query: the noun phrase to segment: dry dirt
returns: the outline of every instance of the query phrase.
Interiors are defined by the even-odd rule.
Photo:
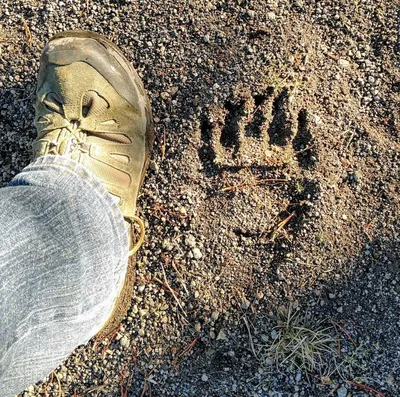
[[[89,29],[101,32],[117,43],[139,71],[153,103],[157,137],[151,164],[139,205],[148,230],[145,245],[138,254],[135,296],[130,312],[112,341],[82,347],[46,380],[28,389],[25,396],[315,396],[400,396],[400,347],[399,178],[400,141],[399,2],[365,0],[297,1],[67,1],[61,2],[0,0],[0,182],[4,185],[29,162],[30,144],[35,135],[32,123],[35,80],[41,48],[53,33],[67,29]],[[297,314],[302,327],[317,331],[328,325],[332,348],[313,369],[304,370],[302,361],[281,360],[272,347],[286,337],[294,337],[291,325],[275,328],[289,310]]]

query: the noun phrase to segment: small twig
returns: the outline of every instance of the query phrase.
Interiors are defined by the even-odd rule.
[[[144,397],[145,393],[147,389],[147,382],[145,379],[145,381],[142,392],[140,396],[140,397]]]
[[[278,224],[276,229],[275,230],[271,235],[271,241],[274,241],[278,234],[292,218],[295,214],[294,210],[291,214]]]
[[[189,295],[189,293],[186,286],[184,282],[184,278],[182,274],[179,270],[175,264],[173,260],[171,261],[171,265],[173,268],[178,274],[181,278],[181,281],[179,278],[178,280],[184,289],[187,295]]]
[[[175,296],[179,296],[179,292],[174,290],[165,283],[158,278],[157,277],[153,277],[153,280],[157,282],[163,286],[167,291],[172,293]]]
[[[126,397],[128,396],[127,392],[128,394],[128,389],[126,385],[124,385],[124,375],[122,372],[121,376],[120,385],[121,397]]]
[[[340,329],[347,337],[353,344],[356,348],[357,346],[357,345],[355,341],[353,339],[349,333],[344,327],[340,326],[341,325],[337,323],[332,321],[332,323]]]
[[[335,386],[333,390],[332,390],[330,394],[334,395],[335,392],[340,388],[340,384],[339,384]]]
[[[339,57],[335,55],[330,53],[326,53],[327,56],[332,59],[336,61],[340,60],[339,59]]]
[[[372,393],[377,396],[381,397],[385,397],[385,394],[371,387],[357,382],[351,381],[346,381],[346,383],[356,386],[368,392]]]
[[[313,145],[310,145],[306,147],[305,148],[295,152],[296,156],[298,154],[300,154],[307,151],[311,149],[315,146],[315,144],[311,144]]]
[[[161,161],[163,161],[165,157],[166,149],[166,133],[167,132],[163,131],[163,141],[161,143],[161,148],[160,146],[161,154]]]
[[[342,355],[341,350],[341,343],[339,334],[335,326],[334,328],[338,343],[338,347],[337,354],[338,352],[338,356],[340,359]]]
[[[149,388],[149,391],[150,397],[152,396],[152,392],[151,383],[152,381],[151,376],[154,371],[155,371],[156,367],[154,367],[144,378],[144,384],[142,392],[140,397],[144,397],[146,390],[147,392],[147,388]]]
[[[248,124],[252,122],[254,117],[255,113],[260,109],[261,105],[257,105],[259,106],[256,106],[251,114],[249,115],[248,116],[246,121]]]
[[[52,373],[51,384],[53,381],[54,377],[56,378],[58,386],[58,397],[62,397],[62,388],[60,380],[54,370]]]
[[[186,313],[181,305],[179,301],[174,293],[174,291],[170,286],[167,280],[167,279],[163,264],[161,262],[161,266],[164,278],[164,283],[165,281],[166,286],[169,290],[177,303],[183,314],[186,320],[187,316]]]
[[[120,326],[118,326],[118,327],[114,332],[110,338],[109,342],[107,344],[104,348],[101,353],[102,356],[104,357],[104,356],[111,344],[114,339],[118,333],[120,329]]]
[[[90,387],[86,389],[83,391],[83,395],[87,395],[85,394],[95,391],[106,391],[108,387],[108,386],[104,384],[102,385],[101,385]]]
[[[172,211],[166,208],[162,205],[158,204],[154,204],[153,206],[153,210],[156,212],[163,212],[168,214],[172,216],[180,219],[184,219],[187,218],[187,215],[180,214],[179,212]]]
[[[269,179],[265,179],[259,180],[253,183],[243,183],[226,187],[221,189],[220,191],[223,192],[231,191],[236,190],[242,190],[249,187],[253,187],[258,186],[265,183],[280,183],[287,182],[287,180],[285,179],[275,178],[271,178]]]
[[[366,235],[371,243],[373,240],[373,239],[370,235],[368,231],[370,230],[372,226],[371,223],[367,223],[369,224],[365,225],[363,230]]]
[[[27,43],[30,48],[32,44],[32,35],[29,27],[27,23],[23,17],[22,20],[25,32],[26,40]]]
[[[35,90],[33,90],[28,96],[20,100],[20,102],[24,102],[30,99],[34,96],[35,92]]]
[[[353,130],[350,135],[349,139],[346,145],[345,144],[345,149],[347,149],[351,143],[353,139],[355,133]]]
[[[254,342],[253,341],[251,332],[249,324],[247,319],[245,315],[243,318],[248,332],[249,338],[249,342],[251,350],[254,356],[257,360],[259,359],[257,354],[256,353],[254,346]]]
[[[178,357],[181,357],[189,353],[191,349],[195,346],[198,341],[199,338],[196,337],[184,350],[180,353]]]

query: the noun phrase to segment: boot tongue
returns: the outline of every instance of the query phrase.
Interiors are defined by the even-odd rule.
[[[82,115],[84,118],[92,116],[96,117],[97,116],[102,114],[106,110],[110,107],[110,106],[106,99],[99,95],[96,91],[91,90],[85,92],[82,99]]]
[[[110,106],[109,102],[97,92],[93,90],[87,90],[82,97],[82,125],[87,126],[87,122],[90,122],[96,120],[98,131],[101,130],[101,138],[92,135],[89,139],[90,142],[100,142],[105,138],[110,141],[117,143],[123,143],[128,144],[132,141],[124,135],[117,131],[116,127],[118,123],[115,119],[104,119]],[[129,162],[129,157],[127,160],[126,156],[111,153],[108,155],[124,162]]]

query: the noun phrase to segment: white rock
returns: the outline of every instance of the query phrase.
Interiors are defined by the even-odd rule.
[[[348,68],[350,66],[350,62],[348,60],[341,58],[338,61],[339,66],[340,66],[344,68]]]
[[[181,206],[178,208],[179,213],[184,216],[188,215],[187,214],[187,209],[186,211],[185,207]]]
[[[121,346],[125,348],[129,348],[130,344],[130,339],[128,335],[124,335],[121,339],[120,342]]]
[[[199,248],[193,248],[192,251],[193,258],[197,260],[202,258],[202,254]]]
[[[196,241],[194,236],[190,234],[185,238],[185,243],[188,247],[193,248],[196,246]]]

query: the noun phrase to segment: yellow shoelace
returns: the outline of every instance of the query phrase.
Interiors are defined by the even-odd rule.
[[[144,223],[140,218],[135,215],[133,217],[125,218],[125,219],[131,223],[131,227],[132,227],[134,222],[135,222],[139,225],[140,229],[139,239],[137,241],[134,245],[129,251],[129,256],[131,256],[135,254],[141,246],[143,244],[145,235],[145,228]]]

